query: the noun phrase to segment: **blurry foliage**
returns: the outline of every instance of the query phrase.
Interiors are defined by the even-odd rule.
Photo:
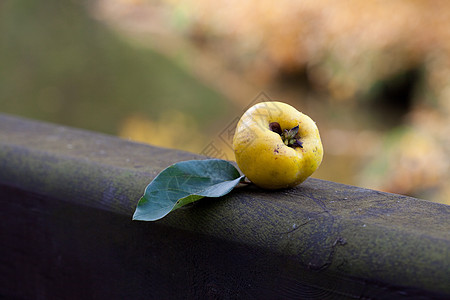
[[[212,89],[198,82],[196,78],[162,55],[154,51],[133,46],[126,42],[103,24],[92,19],[84,6],[73,1],[49,0],[34,2],[18,0],[0,2],[0,111],[53,122],[114,134],[118,134],[123,123],[127,123],[132,116],[138,114],[145,124],[159,119],[162,123],[177,123],[179,115],[168,115],[166,112],[175,108],[202,124],[212,124],[227,111],[226,99]],[[189,135],[190,127],[181,126],[173,135]],[[147,128],[156,135],[162,134],[157,127]]]
[[[420,198],[427,199],[433,199],[439,202],[448,203],[450,198],[450,188],[446,179],[448,175],[449,162],[448,157],[441,147],[437,146],[439,142],[434,134],[430,134],[422,128],[413,128],[407,126],[391,131],[387,136],[383,146],[384,151],[378,154],[366,170],[361,182],[366,185],[378,186],[386,190],[408,195],[412,194]]]
[[[201,145],[204,146],[206,142],[197,122],[192,116],[176,110],[168,110],[162,112],[160,116],[153,120],[147,118],[141,114],[136,114],[128,116],[121,124],[118,134],[123,137],[128,137],[136,141],[150,143],[156,146],[187,150],[194,152],[198,152],[203,149],[197,148]]]
[[[244,4],[239,1],[188,1],[166,0],[175,8],[184,12],[184,31],[204,46],[219,51],[225,48],[224,54],[233,57],[233,66],[246,71],[253,80],[263,78],[272,80],[282,72],[292,72],[305,68],[309,82],[316,88],[327,90],[334,100],[354,99],[354,96],[366,94],[377,81],[422,65],[432,66],[429,60],[441,60],[448,68],[447,54],[450,47],[450,30],[449,32],[450,2],[443,0],[430,2],[422,1],[360,1],[356,0],[336,1],[248,1]]]

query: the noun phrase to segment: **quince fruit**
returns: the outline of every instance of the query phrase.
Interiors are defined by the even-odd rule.
[[[233,141],[233,146],[237,164],[246,177],[257,186],[267,189],[276,189],[293,187],[301,183],[313,173],[321,164],[323,156],[323,148],[317,126],[311,118],[287,104],[280,102],[261,102],[248,109],[242,116],[237,125]]]

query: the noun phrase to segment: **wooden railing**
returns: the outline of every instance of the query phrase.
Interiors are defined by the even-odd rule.
[[[0,250],[0,298],[29,299],[323,299],[331,298],[370,299],[450,298],[450,206],[311,178],[296,188],[273,192],[264,191],[251,186],[239,189],[220,199],[203,199],[197,203],[178,210],[155,222],[139,222],[131,220],[134,209],[147,184],[160,170],[177,161],[203,158],[195,154],[138,144],[113,137],[0,114],[0,231],[2,243]]]

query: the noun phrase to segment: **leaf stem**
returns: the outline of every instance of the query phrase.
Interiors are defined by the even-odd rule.
[[[242,177],[240,181],[239,182],[239,183],[247,186],[252,184],[254,183],[249,180],[248,179],[245,175],[244,177]]]

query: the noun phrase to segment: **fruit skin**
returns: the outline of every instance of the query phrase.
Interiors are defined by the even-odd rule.
[[[323,148],[317,126],[311,118],[287,104],[280,102],[261,102],[248,109],[242,116],[237,125],[233,141],[233,146],[237,164],[246,177],[256,185],[265,189],[276,189],[293,187],[301,183],[315,171],[322,162],[323,154]],[[268,125],[273,122],[278,122],[282,130],[289,130],[298,125],[299,129],[297,136],[301,142],[302,147],[293,148],[286,145],[279,134],[271,130]]]

